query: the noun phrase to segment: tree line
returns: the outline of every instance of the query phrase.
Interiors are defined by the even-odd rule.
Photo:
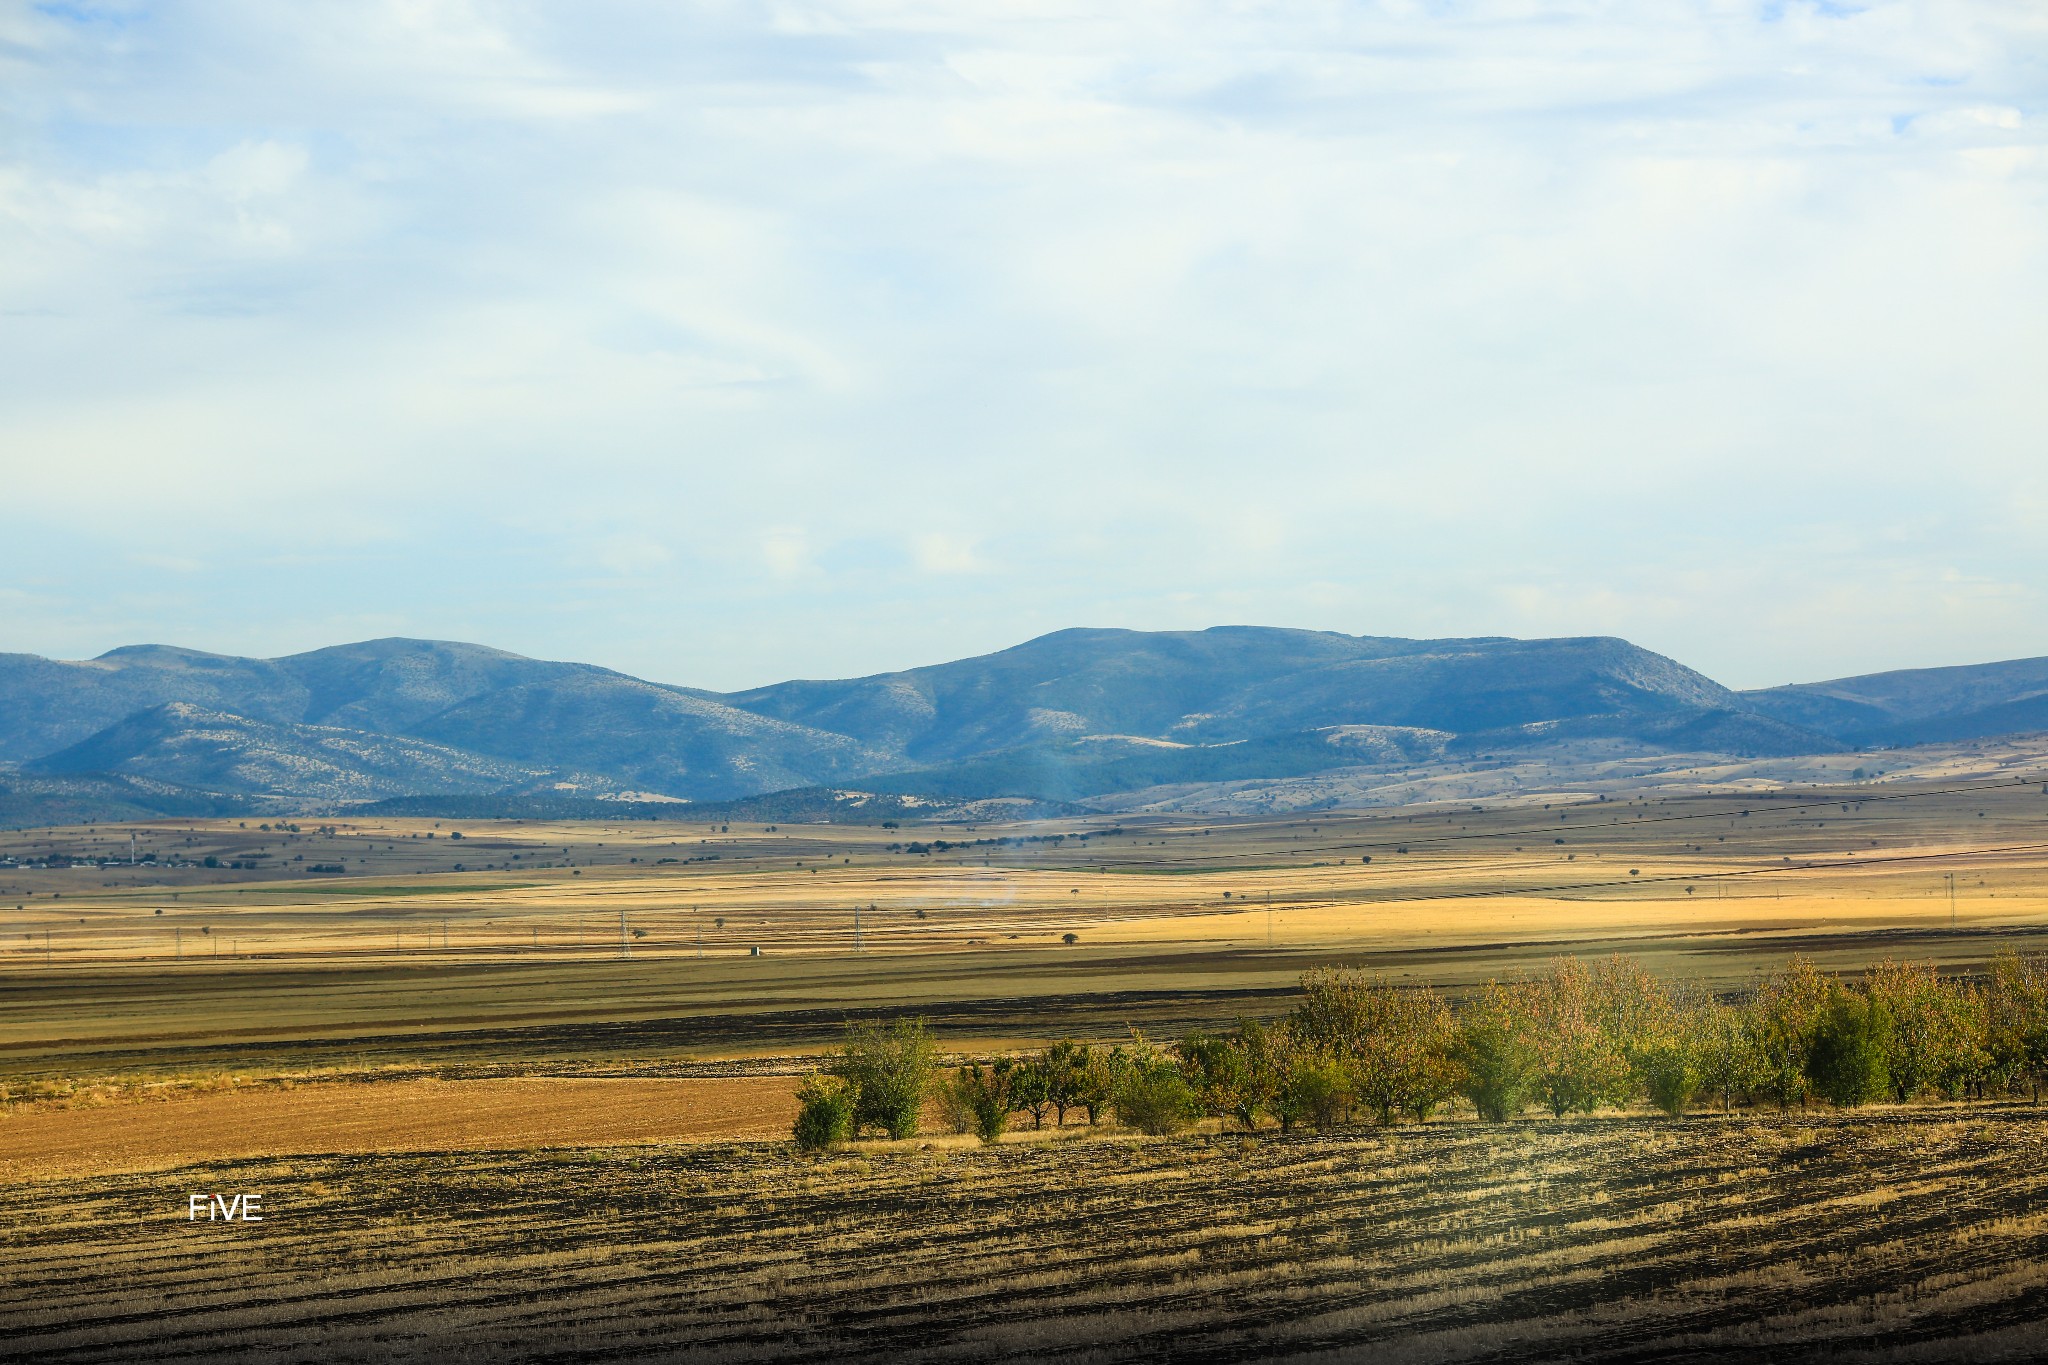
[[[1854,979],[1824,973],[1809,959],[1797,956],[1733,999],[1656,975],[1634,959],[1558,957],[1535,975],[1492,981],[1455,1003],[1434,988],[1332,966],[1304,972],[1298,1004],[1278,1021],[1247,1020],[1225,1033],[1190,1033],[1168,1048],[1138,1036],[1112,1047],[1063,1040],[1034,1055],[969,1062],[942,1075],[935,1042],[922,1020],[853,1025],[828,1067],[800,1090],[798,1144],[816,1150],[871,1131],[898,1138],[916,1135],[930,1099],[948,1127],[993,1142],[1014,1124],[1065,1126],[1070,1113],[1155,1134],[1173,1133],[1209,1116],[1251,1131],[1269,1121],[1284,1131],[1359,1121],[1421,1121],[1460,1102],[1482,1121],[1503,1122],[1533,1108],[1556,1116],[1644,1104],[1674,1116],[1703,1105],[1727,1113],[1740,1104],[1789,1108],[1818,1099],[1844,1108],[1875,1100],[1980,1099],[2023,1093],[2037,1101],[2048,1064],[2048,954],[2005,953],[1977,980],[1941,976],[1932,964],[1886,960]]]

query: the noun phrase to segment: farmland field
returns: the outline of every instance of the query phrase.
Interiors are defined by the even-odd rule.
[[[1267,1012],[1307,964],[1342,961],[1458,987],[1568,951],[1629,951],[1658,968],[1728,989],[1796,950],[1849,969],[1891,953],[1967,967],[1999,948],[2048,945],[2048,796],[2038,779],[1517,803],[1214,821],[1098,816],[1025,825],[899,829],[846,825],[707,827],[672,821],[576,826],[415,822],[268,829],[227,821],[16,831],[1,838],[0,956],[0,1059],[15,1076],[104,1074],[156,1069],[393,1065],[629,1063],[812,1049],[831,1039],[847,1012],[881,1008],[927,1013],[949,1035],[987,1041],[1118,1035]],[[307,865],[346,867],[345,876],[278,873]]]
[[[44,1361],[340,1359],[699,1360],[1297,1360],[2036,1359],[2048,1280],[2048,1121],[2029,1111],[1875,1111],[1850,1118],[1529,1121],[1501,1129],[1458,1123],[1329,1136],[1015,1142],[987,1149],[917,1142],[814,1160],[778,1147],[713,1145],[274,1159],[207,1164],[166,1175],[96,1176],[0,1187],[7,1293],[0,1296],[0,1349]],[[265,1221],[227,1226],[186,1221],[187,1188],[261,1192]]]
[[[207,821],[16,831],[0,838],[0,1351],[43,1360],[160,1359],[1294,1359],[2023,1358],[2039,1352],[2048,1118],[2011,1100],[1649,1117],[1639,1108],[1480,1125],[1466,1108],[1423,1123],[1148,1138],[1110,1127],[1018,1132],[987,1148],[950,1134],[799,1157],[786,1139],[798,1080],[855,1018],[922,1016],[955,1059],[1033,1048],[1063,1036],[1108,1042],[1285,1015],[1305,968],[1340,963],[1459,995],[1562,954],[1629,954],[1666,979],[1737,993],[1797,952],[1848,976],[1893,956],[1973,980],[1997,952],[2048,948],[2048,796],[2037,779],[1685,794],[1642,793],[1251,818],[1089,817],[983,827],[592,825]],[[262,1223],[192,1221],[191,1193],[260,1193]]]

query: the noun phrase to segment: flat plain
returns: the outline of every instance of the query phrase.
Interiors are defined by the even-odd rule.
[[[951,1054],[979,1056],[1068,1036],[1107,1041],[1284,1014],[1304,968],[1338,962],[1459,991],[1565,953],[1631,953],[1661,973],[1732,992],[1797,951],[1846,973],[1895,956],[1973,974],[1998,950],[2048,948],[2048,795],[2038,778],[1450,805],[1225,819],[1090,817],[984,827],[588,825],[214,821],[14,832],[1,841],[0,1062],[0,1351],[44,1359],[1190,1359],[2032,1358],[2041,1348],[2045,1118],[2028,1105],[1945,1105],[1480,1124],[1456,1115],[1413,1126],[1149,1139],[1100,1129],[1018,1134],[988,1149],[942,1136],[802,1158],[782,1138],[797,1079],[853,1018],[924,1015]],[[190,1222],[189,1193],[260,1191],[263,1223]]]
[[[0,856],[73,865],[0,867],[0,1063],[16,1079],[250,1068],[658,1065],[675,1059],[808,1052],[829,1042],[847,1016],[877,1009],[928,1014],[943,1034],[980,1045],[1177,1028],[1272,1012],[1305,966],[1337,961],[1458,988],[1568,952],[1631,952],[1663,971],[1729,990],[1797,950],[1832,968],[1857,968],[1888,954],[1967,967],[2002,947],[2048,946],[2048,795],[2037,778],[1518,803],[1219,820],[1102,817],[980,827],[698,826],[673,820],[574,826],[339,821],[292,830],[239,821],[17,831],[0,838]],[[340,866],[342,876],[284,870]]]

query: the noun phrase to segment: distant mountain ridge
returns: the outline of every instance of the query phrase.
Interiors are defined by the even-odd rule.
[[[1850,742],[1898,745],[1959,740],[2048,729],[2048,656],[1984,664],[1903,670],[1751,691],[1741,695],[1758,712]]]
[[[783,791],[849,789],[960,802],[1002,798],[1066,801],[1179,783],[1286,777],[1347,768],[1454,764],[1575,744],[1617,754],[1701,753],[1764,758],[2048,727],[2048,659],[1892,673],[1738,693],[1673,660],[1614,637],[1416,640],[1234,625],[1192,632],[1065,629],[989,655],[855,679],[794,681],[727,694],[647,681],[589,664],[536,660],[474,644],[396,638],[357,642],[266,661],[150,644],[120,648],[86,662],[0,654],[0,765],[16,765],[14,810],[68,790],[73,812],[98,799],[197,807],[240,800],[333,805],[439,796],[469,800],[734,802]]]

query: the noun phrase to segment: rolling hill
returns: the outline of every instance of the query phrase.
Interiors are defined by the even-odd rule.
[[[1897,745],[1950,741],[2048,729],[2048,656],[1985,664],[1902,670],[1744,692],[1742,700],[1756,712],[1851,743]]]
[[[1736,694],[1672,660],[1612,637],[1523,641],[1497,638],[1423,641],[1256,627],[1223,627],[1195,633],[1068,629],[980,658],[845,681],[785,683],[723,697],[735,707],[853,736],[920,764],[1088,735],[1123,734],[1194,744],[1224,743],[1340,725],[1398,726],[1464,733],[1599,716],[1627,719],[1749,710]]]
[[[50,776],[117,775],[199,790],[336,803],[367,801],[427,789],[455,793],[495,792],[543,783],[552,774],[420,740],[336,727],[264,722],[174,701],[141,711],[74,745],[24,764],[25,773]]]
[[[1188,632],[1067,629],[980,657],[846,680],[799,680],[727,694],[647,681],[589,664],[537,660],[474,644],[390,638],[265,660],[142,644],[79,662],[0,654],[0,767],[10,811],[193,808],[238,801],[326,806],[436,798],[478,802],[737,802],[785,792],[863,792],[900,801],[1085,800],[1138,791],[1341,772],[1523,763],[1540,754],[1794,756],[2048,728],[2048,659],[1881,674],[1738,693],[1673,660],[1614,637],[1418,640],[1243,626]]]

